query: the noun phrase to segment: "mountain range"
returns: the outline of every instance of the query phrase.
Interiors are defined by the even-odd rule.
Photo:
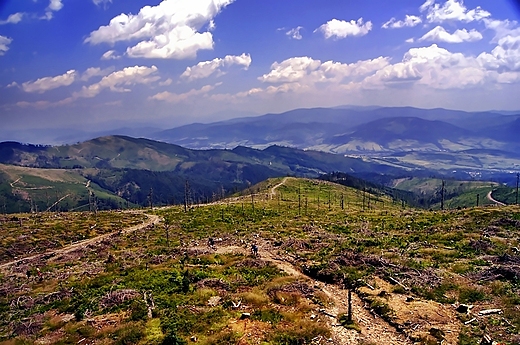
[[[86,190],[95,191],[96,196],[105,196],[104,204],[108,209],[125,201],[146,206],[153,192],[153,203],[179,203],[186,199],[189,191],[189,199],[198,202],[208,201],[246,188],[268,178],[289,175],[316,177],[332,171],[342,171],[359,174],[377,173],[400,174],[402,169],[379,163],[366,162],[362,159],[328,153],[277,146],[272,146],[261,150],[240,146],[230,150],[194,150],[167,143],[122,136],[106,136],[71,145],[49,146],[20,144],[16,142],[0,142],[0,201],[4,198],[10,199],[11,210],[38,206],[39,210],[48,208],[48,191],[63,195],[72,195],[67,200],[69,209],[87,205],[88,195]]]
[[[460,152],[468,150],[498,150],[510,153],[516,152],[520,145],[520,136],[516,135],[520,126],[520,113],[504,115],[497,112],[468,112],[440,109],[419,109],[410,107],[394,108],[372,107],[358,108],[326,108],[298,109],[280,114],[267,114],[262,116],[242,118],[206,124],[192,124],[154,133],[149,136],[151,139],[163,141],[194,149],[233,148],[240,145],[259,148],[278,145],[343,154],[377,155],[409,151],[422,152]]]

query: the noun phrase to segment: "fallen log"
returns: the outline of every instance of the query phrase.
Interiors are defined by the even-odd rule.
[[[494,314],[502,314],[502,309],[487,309],[489,310],[485,310],[479,311],[478,315],[481,316],[489,315]]]

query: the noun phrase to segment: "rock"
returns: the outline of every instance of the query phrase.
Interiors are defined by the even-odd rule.
[[[473,306],[473,305],[460,304],[456,309],[457,312],[462,313],[468,314]]]
[[[208,301],[208,305],[214,307],[218,305],[221,300],[221,297],[219,296],[212,296]]]
[[[436,328],[431,328],[429,331],[430,335],[437,339],[438,340],[443,340],[445,336],[445,332],[440,329]]]

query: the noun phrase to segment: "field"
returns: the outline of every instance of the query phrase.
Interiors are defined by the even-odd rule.
[[[485,335],[503,344],[518,344],[520,327],[520,208],[488,206],[446,211],[429,211],[413,209],[384,197],[322,181],[285,178],[268,180],[228,199],[213,204],[163,208],[147,213],[105,213],[103,236],[88,232],[89,240],[69,246],[69,240],[79,240],[68,232],[52,232],[59,222],[68,220],[85,231],[91,228],[94,215],[86,213],[63,214],[64,220],[40,221],[38,217],[49,218],[48,214],[23,214],[12,216],[24,220],[19,223],[5,217],[1,235],[7,250],[26,239],[17,235],[39,224],[36,237],[56,242],[55,248],[42,254],[25,253],[26,259],[3,259],[0,280],[0,339],[7,344],[208,344],[479,344]],[[349,289],[352,293],[350,319],[348,303]],[[75,229],[73,225],[60,225],[67,229]],[[257,245],[258,256],[250,250]]]
[[[0,164],[0,211],[11,213],[27,210],[40,211],[76,210],[81,211],[89,211],[89,198],[95,197],[96,203],[98,209],[122,208],[128,205],[126,201],[85,178],[79,171],[68,169],[42,169]]]

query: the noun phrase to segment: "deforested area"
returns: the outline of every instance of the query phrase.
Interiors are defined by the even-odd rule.
[[[7,344],[60,344],[77,343],[100,344],[372,344],[477,344],[486,339],[506,344],[517,344],[520,324],[519,278],[520,274],[520,209],[515,206],[487,206],[445,211],[431,211],[412,208],[388,197],[320,180],[280,178],[268,180],[230,198],[207,204],[197,204],[96,215],[113,224],[104,233],[78,244],[63,243],[60,247],[3,262],[1,269],[1,340]],[[41,222],[40,236],[56,242],[62,234],[55,232],[55,222]],[[35,214],[15,215],[27,224],[46,216]],[[76,218],[96,216],[87,212],[67,215],[61,221]]]

